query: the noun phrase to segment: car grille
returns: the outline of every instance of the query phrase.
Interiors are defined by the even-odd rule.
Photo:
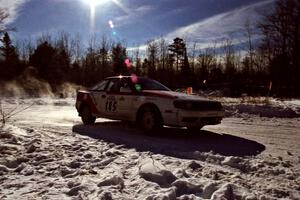
[[[194,101],[176,100],[178,101],[174,101],[174,106],[177,108],[187,110],[204,111],[218,111],[223,110],[223,108],[220,102],[210,101]]]

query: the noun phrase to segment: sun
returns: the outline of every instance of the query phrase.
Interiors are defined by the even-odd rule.
[[[101,5],[102,4],[109,2],[107,1],[112,1],[110,0],[83,0],[85,3],[89,5],[91,11],[93,10],[95,11],[97,6]]]
[[[82,0],[85,2],[91,6],[89,7],[95,7],[99,5],[107,2],[111,0]]]
[[[129,13],[130,13],[129,9],[125,7],[122,3],[122,0],[80,0],[84,3],[89,6],[90,12],[90,17],[91,29],[94,30],[95,26],[96,10],[97,12],[98,7],[107,3],[112,3],[122,9],[124,12]],[[102,8],[104,8],[103,6]]]
[[[90,16],[91,28],[94,29],[95,21],[96,12],[96,8],[102,4],[106,3],[112,0],[81,0],[89,6],[90,10]]]

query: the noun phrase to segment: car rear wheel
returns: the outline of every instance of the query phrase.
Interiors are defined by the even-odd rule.
[[[154,130],[158,129],[162,127],[162,123],[160,117],[159,118],[159,113],[155,112],[155,110],[149,108],[145,108],[141,113],[140,117],[138,121],[139,124],[143,131],[144,131],[147,133],[148,133]]]
[[[86,125],[90,125],[95,123],[96,117],[92,116],[92,114],[90,108],[87,106],[83,106],[83,108],[81,110],[81,116],[82,122]]]

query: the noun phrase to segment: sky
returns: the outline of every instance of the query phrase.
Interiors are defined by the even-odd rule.
[[[188,43],[197,42],[202,47],[206,47],[217,41],[227,38],[234,39],[237,43],[243,41],[245,23],[254,24],[258,22],[262,14],[269,10],[274,4],[274,0],[0,0],[0,7],[7,11],[10,16],[5,22],[6,26],[16,28],[16,32],[12,33],[16,39],[36,38],[44,34],[56,34],[62,31],[69,33],[73,35],[79,34],[85,43],[93,35],[101,36],[104,35],[115,41],[125,41],[128,47],[133,46],[143,45],[149,40],[158,38],[162,36],[169,41],[176,37],[183,37]]]

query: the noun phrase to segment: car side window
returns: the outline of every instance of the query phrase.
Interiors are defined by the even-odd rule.
[[[120,91],[120,87],[119,84],[120,80],[114,79],[110,81],[107,88],[107,92],[109,92],[116,93]]]
[[[104,91],[106,86],[108,82],[108,80],[105,80],[101,82],[92,88],[92,90],[97,91]]]
[[[130,85],[126,79],[113,79],[115,80],[111,80],[108,85],[107,90],[108,92],[115,93],[127,93],[132,92]]]
[[[131,93],[132,91],[131,87],[130,86],[130,85],[127,80],[126,80],[122,81],[122,82],[120,86],[120,93]]]

